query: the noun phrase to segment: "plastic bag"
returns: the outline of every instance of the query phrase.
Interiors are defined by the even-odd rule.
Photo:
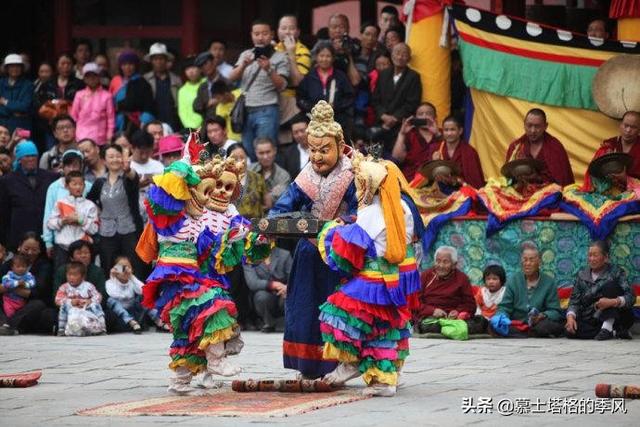
[[[67,323],[65,329],[65,335],[70,336],[83,336],[96,335],[106,333],[106,326],[104,316],[101,309],[96,309],[90,306],[86,308],[70,307],[67,317]]]

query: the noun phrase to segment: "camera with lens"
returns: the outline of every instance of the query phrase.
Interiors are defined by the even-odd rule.
[[[346,53],[350,54],[353,59],[359,56],[361,51],[361,47],[359,43],[356,39],[351,38],[347,33],[342,36],[341,43],[342,47],[345,52]]]

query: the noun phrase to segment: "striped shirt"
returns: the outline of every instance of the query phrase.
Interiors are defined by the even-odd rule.
[[[295,55],[297,67],[298,71],[303,75],[305,75],[310,71],[312,64],[312,60],[310,52],[308,48],[303,44],[299,41],[296,41]],[[283,96],[288,96],[295,97],[296,93],[296,87],[291,86],[289,82],[287,89],[282,92]],[[283,42],[279,42],[275,47],[276,52],[282,52],[286,54],[286,50]]]

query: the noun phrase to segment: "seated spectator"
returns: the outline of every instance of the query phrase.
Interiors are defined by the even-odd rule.
[[[151,63],[152,70],[144,75],[144,77],[151,87],[154,101],[154,109],[157,119],[168,124],[173,130],[178,130],[180,124],[177,112],[177,94],[178,90],[182,84],[180,77],[170,71],[168,65],[169,61],[173,61],[174,57],[167,49],[165,44],[157,42],[151,45],[148,53],[144,58],[146,61]]]
[[[254,265],[248,264],[244,265],[244,272],[246,283],[252,293],[252,298],[255,309],[263,322],[261,330],[264,333],[275,332],[276,318],[284,316],[284,307],[287,289],[288,278],[290,274],[293,261],[290,253],[283,249],[276,247],[271,250],[270,255],[259,264]]]
[[[391,154],[393,159],[399,163],[401,170],[408,181],[413,180],[415,174],[422,165],[431,160],[430,147],[434,146],[440,142],[441,137],[440,132],[436,125],[437,121],[435,105],[426,102],[419,105],[414,114],[403,120]],[[418,125],[414,125],[414,119]]]
[[[72,261],[66,265],[66,282],[60,286],[56,293],[55,302],[59,308],[58,319],[58,336],[81,336],[94,335],[106,333],[106,326],[104,313],[101,306],[102,297],[93,284],[85,280],[86,267],[81,263]]]
[[[633,326],[634,320],[632,310],[636,297],[628,282],[626,272],[621,268],[610,263],[609,256],[609,244],[605,241],[593,241],[588,250],[588,267],[578,272],[571,295],[566,317],[566,329],[568,338],[606,340],[616,337],[623,339],[632,339],[629,329]]]
[[[266,21],[258,19],[251,24],[251,35],[253,47],[244,51],[240,55],[236,64],[229,77],[232,82],[240,80],[242,89],[245,95],[246,117],[242,134],[242,142],[252,161],[256,160],[253,142],[258,138],[266,137],[274,141],[278,140],[279,122],[279,93],[287,87],[287,80],[290,74],[289,63],[284,53],[274,51],[271,44],[273,35],[271,25]]]
[[[27,260],[29,273],[35,278],[35,287],[31,289],[21,289],[16,291],[21,297],[26,299],[26,304],[17,310],[9,320],[3,309],[0,309],[0,335],[15,335],[17,330],[21,333],[44,333],[51,334],[55,324],[56,312],[53,305],[51,282],[51,265],[45,256],[42,242],[36,233],[30,232],[24,234],[18,242],[16,254]],[[0,278],[10,271],[12,261],[8,260],[0,268]],[[0,286],[0,293],[4,295],[5,289]]]
[[[232,157],[239,163],[240,177],[240,183],[243,189],[241,197],[234,203],[239,213],[246,218],[262,218],[267,210],[271,207],[272,201],[265,184],[264,178],[259,174],[248,169],[247,165],[248,157],[242,143],[234,143],[227,150],[227,157]]]
[[[13,254],[9,252],[5,246],[0,243],[0,265],[1,265],[6,261],[7,261],[13,257]]]
[[[31,118],[31,113],[33,94],[33,84],[24,76],[24,62],[20,55],[16,54],[9,54],[5,58],[3,63],[6,77],[0,78],[0,124],[8,129],[9,133],[13,133],[16,128],[31,129],[32,125]]]
[[[106,283],[106,290],[108,297],[107,302],[107,306],[114,312],[121,322],[122,326],[130,329],[134,333],[139,335],[142,331],[142,326],[147,314],[160,331],[169,331],[168,325],[164,324],[160,318],[157,310],[147,310],[142,307],[141,302],[142,289],[143,283],[133,275],[133,271],[131,263],[128,258],[121,256],[116,259],[116,263],[110,273],[110,278]]]
[[[102,295],[106,295],[105,276],[103,270],[94,263],[93,246],[90,242],[82,240],[78,240],[69,245],[67,253],[68,253],[67,263],[72,261],[82,263],[86,269],[86,280],[93,284]],[[58,289],[65,280],[66,272],[66,264],[56,268],[53,279],[52,298]],[[106,299],[102,301],[103,309],[106,308]]]
[[[174,134],[162,138],[159,143],[159,154],[162,164],[166,167],[175,161],[180,160],[183,156],[184,143],[182,139],[179,135]]]
[[[196,97],[193,102],[193,110],[201,116],[205,120],[215,115],[217,100],[212,97],[212,86],[217,81],[222,81],[226,83],[226,79],[222,77],[218,71],[216,61],[210,52],[203,52],[198,55],[193,64],[200,68],[202,74],[205,80],[199,86]]]
[[[608,40],[610,35],[607,29],[607,22],[603,19],[595,19],[589,23],[586,32],[588,37],[592,37],[597,38],[604,40]]]
[[[211,145],[212,154],[218,153],[221,150],[228,150],[230,146],[235,144],[237,141],[232,140],[227,137],[227,123],[221,116],[213,116],[205,121],[204,130],[206,134],[201,138],[203,143],[208,141]]]
[[[309,153],[307,137],[307,129],[309,120],[305,114],[299,114],[290,120],[291,132],[293,139],[292,143],[279,145],[276,161],[279,165],[287,171],[292,179],[296,177],[309,160]]]
[[[47,190],[50,184],[58,178],[59,174],[37,168],[38,151],[33,141],[22,141],[17,146],[15,152],[15,159],[13,163],[13,171],[0,179],[0,241],[7,245],[9,249],[14,250],[17,246],[21,237],[27,232],[32,231],[40,235],[42,231],[44,211]]]
[[[633,162],[627,169],[627,174],[634,178],[640,179],[640,112],[636,111],[626,111],[622,117],[619,128],[620,134],[611,138],[604,140],[599,148],[594,155],[594,159],[606,153],[616,152],[629,154],[633,158]]]
[[[315,66],[302,80],[297,89],[296,95],[297,105],[303,113],[309,114],[318,101],[325,100],[333,107],[335,120],[340,123],[345,133],[345,139],[350,140],[353,122],[355,92],[345,73],[339,69],[334,68],[335,50],[330,41],[320,41],[315,46],[312,53],[314,60]]]
[[[24,290],[31,291],[36,285],[34,276],[28,270],[30,262],[24,255],[17,254],[10,260],[10,271],[2,277],[2,305],[4,313],[9,321],[14,316],[17,311],[26,306],[28,294]]]
[[[558,337],[563,335],[562,315],[557,292],[557,286],[553,279],[540,271],[541,256],[535,245],[526,241],[522,248],[521,261],[522,272],[516,274],[508,281],[504,295],[498,307],[497,313],[493,316],[490,324],[491,330],[501,336],[518,337]],[[510,325],[506,328],[496,327],[501,317],[510,320]]]
[[[7,147],[0,146],[0,177],[6,175],[10,173],[12,169],[12,155],[11,151],[6,148]]]
[[[85,180],[92,184],[96,179],[105,176],[106,172],[106,167],[103,160],[100,156],[100,148],[93,139],[86,138],[78,142],[78,147],[84,156],[84,163],[85,167],[84,172]]]
[[[83,157],[81,152],[75,149],[70,149],[65,152],[62,158],[62,176],[52,183],[47,190],[44,208],[43,223],[43,232],[42,237],[46,247],[48,256],[54,260],[54,269],[66,262],[66,255],[59,253],[59,250],[54,250],[55,234],[54,230],[48,227],[48,221],[58,201],[64,199],[70,194],[66,182],[66,176],[73,172],[79,172],[83,170]],[[83,191],[82,196],[86,196],[92,184],[85,180],[85,185]]]
[[[374,69],[368,73],[368,77],[369,101],[367,106],[366,115],[364,119],[364,124],[369,127],[373,126],[376,122],[375,108],[371,104],[372,97],[375,92],[377,85],[380,73],[392,66],[391,57],[390,53],[385,50],[378,52],[375,56]]]
[[[460,120],[454,116],[449,116],[444,119],[443,123],[442,136],[443,140],[439,143],[430,145],[429,149],[430,151],[432,160],[451,160],[459,166],[464,182],[477,189],[482,188],[485,184],[482,168],[477,151],[468,143],[461,140],[464,129]],[[431,122],[431,127],[435,128],[435,122]]]
[[[3,148],[9,149],[11,146],[11,142],[12,136],[7,126],[1,125],[0,126],[0,147]]]
[[[103,155],[108,172],[107,176],[96,180],[90,190],[87,198],[95,203],[100,209],[99,246],[101,265],[106,276],[109,273],[115,262],[116,255],[124,255],[133,261],[135,275],[142,277],[145,268],[135,254],[135,247],[143,226],[139,204],[139,178],[135,171],[130,166],[130,158],[123,156],[123,149],[116,145],[111,145],[106,148]]]
[[[100,83],[99,76],[100,68],[94,63],[88,63],[83,67],[84,81],[86,88],[78,91],[73,102],[70,114],[77,122],[76,139],[92,138],[100,146],[108,144],[113,134],[115,123],[115,112],[112,98],[109,92],[102,87]]]
[[[256,154],[258,161],[250,166],[250,170],[261,175],[265,182],[267,191],[272,200],[277,200],[286,189],[291,181],[291,178],[287,171],[286,171],[275,162],[277,150],[275,143],[267,138],[259,138],[254,142]]]
[[[240,96],[242,90],[238,89],[231,91],[231,87],[225,82],[220,80],[213,83],[211,90],[211,95],[215,102],[216,102],[215,115],[221,117],[225,120],[226,126],[225,128],[228,140],[237,142],[241,142],[242,138],[242,135],[233,131],[231,124],[231,113],[235,104],[236,99]]]
[[[396,134],[403,120],[417,110],[422,96],[422,89],[420,77],[415,71],[408,67],[411,56],[411,50],[405,43],[398,43],[392,51],[392,59],[393,67],[381,72],[372,99],[372,104],[375,109],[377,122],[382,128],[390,131],[393,138],[388,145],[392,144]],[[387,151],[392,149],[388,146]]]
[[[421,273],[421,289],[419,297],[420,306],[413,314],[414,323],[418,326],[420,332],[440,332],[440,325],[436,323],[423,326],[422,321],[429,318],[442,318],[468,320],[476,311],[476,306],[469,278],[461,271],[457,269],[458,254],[455,248],[448,246],[440,246],[435,253],[435,266]]]
[[[47,228],[55,233],[54,269],[63,264],[68,257],[68,249],[70,244],[78,240],[93,241],[92,236],[98,232],[98,209],[94,203],[84,198],[86,185],[81,171],[72,171],[64,176],[65,184],[68,194],[56,200],[46,224]]]
[[[475,299],[477,307],[476,314],[481,316],[487,321],[491,319],[495,314],[499,305],[503,298],[505,291],[506,273],[503,267],[499,265],[488,265],[483,272],[483,279],[484,285],[475,295]],[[487,325],[485,321],[485,330]]]
[[[139,178],[139,190],[145,193],[152,181],[152,176],[164,173],[164,167],[162,163],[152,158],[154,150],[154,139],[148,132],[138,131],[132,136],[132,153],[130,165],[131,169],[136,172]]]
[[[198,129],[201,125],[203,121],[203,117],[193,109],[193,104],[197,96],[198,89],[204,81],[200,72],[200,68],[195,65],[194,58],[190,57],[185,60],[183,67],[183,72],[185,77],[185,81],[178,91],[177,98],[178,114],[183,128]]]
[[[70,115],[65,114],[54,117],[51,124],[51,128],[56,142],[52,147],[41,156],[39,163],[39,168],[59,173],[62,169],[62,157],[65,152],[70,149],[77,149],[76,134],[76,122]]]
[[[116,130],[121,131],[126,131],[130,133],[143,127],[147,123],[154,120],[155,116],[153,95],[151,87],[147,81],[139,74],[137,70],[139,63],[138,55],[132,51],[123,51],[118,57],[118,64],[121,74],[113,78],[110,83],[109,90],[113,96],[116,107]]]
[[[228,80],[230,73],[233,69],[233,66],[225,61],[226,46],[227,46],[225,41],[218,39],[214,39],[210,41],[208,50],[213,57],[214,63],[217,64],[217,70],[219,74],[223,77]]]

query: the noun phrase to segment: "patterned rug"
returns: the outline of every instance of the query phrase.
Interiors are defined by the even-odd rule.
[[[362,400],[369,398],[360,394],[361,388],[341,390],[329,393],[282,393],[276,392],[238,393],[227,389],[213,392],[205,396],[169,396],[128,402],[109,404],[94,408],[78,411],[76,415],[91,416],[210,416],[233,417],[285,417],[304,413],[319,409]]]

